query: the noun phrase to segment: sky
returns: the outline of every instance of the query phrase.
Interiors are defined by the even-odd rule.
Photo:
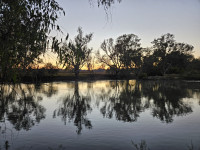
[[[112,38],[115,39],[119,36],[125,34],[134,34],[138,36],[141,40],[141,47],[150,47],[152,46],[151,42],[156,38],[158,38],[162,35],[168,33],[174,34],[176,42],[183,42],[194,46],[194,53],[195,57],[200,57],[200,0],[124,0],[120,3],[116,3],[106,12],[103,7],[98,7],[96,0],[57,0],[60,6],[64,8],[66,15],[61,15],[57,23],[60,25],[63,35],[56,33],[57,37],[63,37],[69,33],[69,38],[74,40],[74,36],[77,35],[77,28],[81,26],[85,34],[89,33],[93,33],[93,39],[88,46],[93,47],[94,52],[100,48],[100,46],[104,39]]]

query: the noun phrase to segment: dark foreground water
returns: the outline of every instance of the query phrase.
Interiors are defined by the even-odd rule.
[[[4,149],[25,150],[29,149],[34,150],[61,150],[66,149],[83,150],[104,150],[109,149],[132,150],[136,149],[134,144],[141,144],[141,139],[144,147],[145,145],[152,150],[188,150],[191,148],[199,150],[200,146],[200,82],[172,81],[110,81],[106,81],[86,82],[69,82],[47,83],[39,85],[27,84],[22,84],[15,87],[9,86],[1,86],[0,113],[0,150]]]

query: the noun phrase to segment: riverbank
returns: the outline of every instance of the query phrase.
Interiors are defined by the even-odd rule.
[[[170,74],[163,76],[145,76],[139,77],[132,74],[127,76],[119,76],[117,77],[113,75],[104,73],[97,73],[93,74],[87,73],[80,73],[79,77],[77,79],[74,74],[70,73],[67,73],[61,74],[60,73],[55,75],[35,76],[36,77],[29,76],[25,76],[21,78],[21,82],[50,82],[69,81],[76,81],[78,80],[83,81],[87,81],[106,80],[129,80],[133,79],[146,80],[200,80],[200,75],[189,75],[191,76],[186,75]]]
[[[58,73],[53,75],[48,74],[44,74],[42,75],[38,74],[34,76],[30,75],[24,76],[19,78],[21,79],[17,80],[24,83],[35,83],[42,82],[40,83],[47,82],[51,82],[70,81],[88,81],[107,80],[132,80],[136,79],[141,80],[200,80],[200,74],[167,74],[164,76],[149,76],[145,75],[139,76],[135,76],[134,74],[117,76],[117,77],[114,75],[106,73],[80,73],[77,79],[73,73]],[[3,80],[0,79],[2,83]]]

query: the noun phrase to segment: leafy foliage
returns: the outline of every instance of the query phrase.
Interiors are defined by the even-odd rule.
[[[101,45],[101,49],[102,49],[104,53],[102,56],[98,50],[97,55],[97,57],[98,61],[104,64],[105,64],[110,67],[111,71],[112,69],[114,73],[116,76],[119,72],[122,65],[122,63],[120,61],[120,57],[119,48],[118,50],[114,44],[114,41],[111,37],[110,39],[104,40],[102,44]]]
[[[101,49],[103,50],[104,54],[102,55],[101,56],[99,51],[97,54],[98,61],[105,64],[109,66],[111,70],[113,70],[116,76],[120,71],[121,69],[125,70],[127,74],[132,69],[140,66],[141,60],[142,55],[139,41],[141,40],[136,35],[132,34],[127,34],[129,35],[123,34],[125,35],[120,36],[117,38],[115,44],[114,41],[112,38],[102,41],[104,42],[101,44]]]
[[[73,42],[71,39],[68,43],[66,40],[63,44],[63,45],[58,53],[60,61],[66,68],[72,68],[76,76],[77,77],[81,68],[85,65],[87,61],[90,57],[89,57],[91,53],[92,49],[87,46],[90,41],[92,40],[92,36],[93,34],[91,33],[84,36],[83,33],[82,29],[80,26],[78,29],[78,34],[75,38]]]
[[[45,51],[48,45],[48,35],[52,29],[60,30],[59,26],[55,24],[58,17],[58,13],[60,12],[64,13],[63,9],[61,8],[55,0],[1,0],[0,3],[0,46],[1,44],[0,51],[0,64],[1,74],[3,78],[9,80],[13,80],[17,74],[14,68],[25,68],[36,59],[39,55]]]
[[[171,69],[175,68],[184,69],[189,62],[193,56],[191,55],[193,48],[193,46],[188,44],[183,43],[179,43],[175,42],[174,37],[174,35],[168,33],[155,40],[152,42],[153,46],[153,55],[155,59],[154,60],[155,64],[154,65],[158,66],[159,69],[163,75],[168,71]]]
[[[133,68],[139,68],[141,64],[142,60],[142,48],[140,46],[140,40],[137,35],[131,34],[125,34],[121,36],[117,37],[116,48],[120,50],[119,51],[121,55],[120,54],[120,59],[123,65],[122,64],[122,68],[127,72],[124,73],[128,74],[127,73],[129,74],[130,71],[133,71]]]

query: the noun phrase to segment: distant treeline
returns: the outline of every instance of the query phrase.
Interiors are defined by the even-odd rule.
[[[145,48],[141,47],[140,39],[137,35],[131,34],[125,34],[119,37],[115,40],[111,38],[103,41],[101,45],[101,50],[94,52],[95,55],[91,55],[93,50],[86,45],[92,40],[92,34],[90,34],[83,36],[83,32],[81,28],[78,28],[78,33],[73,42],[71,39],[68,43],[68,36],[66,41],[59,43],[59,46],[56,51],[58,55],[58,60],[63,67],[70,72],[75,74],[77,78],[83,66],[87,67],[88,72],[93,73],[97,65],[99,69],[105,70],[105,73],[112,75],[112,77],[128,77],[132,76],[140,78],[144,78],[150,76],[164,76],[167,74],[173,74],[180,75],[186,78],[196,79],[200,79],[200,59],[193,56],[193,46],[185,43],[180,43],[175,41],[174,35],[169,33],[165,34],[160,37],[153,40],[152,43],[152,47]],[[47,65],[46,68],[52,71],[52,68],[56,68],[55,66]]]

